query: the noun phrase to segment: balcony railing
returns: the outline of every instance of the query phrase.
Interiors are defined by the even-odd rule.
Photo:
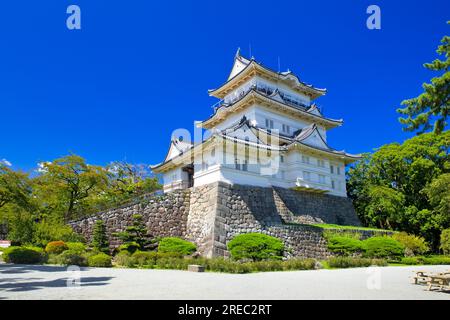
[[[269,96],[273,94],[274,90],[270,88],[254,84],[254,85],[250,86],[247,90],[240,92],[238,96],[234,97],[226,102],[224,100],[220,100],[210,107],[216,111],[219,107],[230,105],[241,99],[243,97],[251,90],[255,90]],[[313,104],[309,104],[293,100],[288,97],[281,91],[279,91],[280,95],[283,99],[286,104],[302,109],[307,109]]]

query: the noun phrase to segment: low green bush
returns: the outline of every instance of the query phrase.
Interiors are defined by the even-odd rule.
[[[127,251],[121,251],[113,258],[114,264],[118,266],[132,268],[130,267],[135,267],[135,261],[132,257],[130,253]]]
[[[66,250],[68,250],[68,246],[62,241],[52,241],[48,243],[45,248],[45,251],[50,254],[59,254]]]
[[[47,257],[45,253],[42,248],[34,247],[22,247],[12,246],[7,248],[3,252],[2,257],[3,261],[7,263],[24,264],[36,264],[45,262]]]
[[[94,255],[88,257],[88,266],[91,267],[111,267],[112,265],[112,257],[104,253],[98,253]]]
[[[400,263],[407,265],[450,265],[450,257],[448,256],[417,256],[413,257],[405,257],[400,260]]]
[[[49,257],[48,262],[49,264],[68,265],[87,266],[88,262],[87,257],[80,253],[79,251],[75,250],[70,250],[70,249],[65,251],[58,255],[52,254]]]
[[[247,234],[242,234],[235,237],[228,243],[228,248],[233,259],[237,260],[246,259],[250,259],[253,261],[267,260],[268,259],[281,260],[283,255],[284,245],[280,239],[260,233],[249,233]]]
[[[196,245],[194,243],[175,237],[165,237],[167,238],[162,238],[159,242],[158,248],[158,252],[165,253],[178,253],[184,255],[189,255],[194,253],[197,249]]]
[[[317,262],[313,259],[288,259],[290,260],[283,261],[283,270],[311,270],[315,269],[316,263]]]
[[[364,256],[371,258],[379,258],[398,259],[404,255],[404,246],[398,241],[390,237],[384,236],[378,236],[372,237],[367,239],[362,242],[364,246],[365,250]]]
[[[405,250],[405,255],[408,256],[420,255],[426,253],[429,249],[429,247],[424,238],[406,233],[407,232],[397,232],[399,233],[394,233],[392,236],[393,239],[398,241],[399,242],[404,246]]]
[[[66,244],[69,250],[76,253],[81,254],[85,252],[86,250],[86,246],[84,243],[78,242],[67,242]]]
[[[373,265],[380,266],[386,266],[387,264],[386,260],[378,259],[361,258],[343,257],[334,257],[328,259],[327,262],[330,268],[349,268],[364,267],[375,266]]]
[[[147,251],[149,252],[143,251],[136,251],[136,252],[132,254],[131,258],[132,260],[132,264],[135,265],[142,267],[143,266],[149,266],[151,267],[155,265],[157,260],[157,252],[153,251]]]
[[[131,254],[139,250],[140,250],[141,246],[136,242],[127,242],[127,243],[120,245],[118,249],[120,251],[118,252],[125,251],[126,251],[130,253]]]
[[[337,235],[327,238],[327,246],[329,251],[342,255],[351,255],[356,253],[360,253],[364,252],[364,246],[363,241],[356,239],[356,238]]]

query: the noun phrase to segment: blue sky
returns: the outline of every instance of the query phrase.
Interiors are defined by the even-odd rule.
[[[255,59],[276,70],[279,56],[282,70],[289,68],[306,82],[328,89],[328,94],[317,101],[323,108],[326,116],[345,119],[344,126],[329,131],[328,140],[331,146],[354,153],[370,151],[386,143],[406,140],[411,134],[402,132],[395,110],[403,99],[421,94],[421,84],[435,76],[421,65],[436,58],[435,51],[442,36],[450,32],[446,22],[450,7],[449,1],[225,1],[89,1],[85,0],[33,1],[16,0],[2,3],[0,13],[0,159],[6,158],[15,168],[30,171],[41,161],[48,161],[72,152],[87,158],[88,162],[102,165],[114,160],[153,164],[161,161],[165,156],[172,131],[178,128],[193,129],[193,120],[203,120],[211,114],[215,98],[209,97],[207,91],[223,83],[229,73],[237,47],[241,47],[243,55],[248,55],[250,43]],[[66,25],[66,7],[71,4],[80,5],[82,30],[67,30]],[[366,9],[371,3],[381,7],[381,30],[367,30],[366,25]]]

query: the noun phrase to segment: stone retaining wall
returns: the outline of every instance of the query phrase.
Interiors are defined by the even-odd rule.
[[[321,222],[354,225],[360,224],[349,199],[335,196],[310,194],[303,192],[279,188],[269,188],[227,184],[220,182],[184,190],[179,190],[151,200],[108,211],[94,216],[70,223],[75,230],[90,240],[94,221],[101,218],[105,221],[112,248],[119,245],[118,239],[113,237],[112,233],[124,230],[126,226],[131,224],[132,214],[142,214],[150,234],[157,236],[174,236],[181,237],[196,243],[200,253],[205,257],[221,256],[228,257],[227,244],[234,236],[242,233],[259,232],[274,236],[283,240],[286,246],[286,257],[309,257],[322,259],[331,255],[327,250],[325,240],[322,235],[323,229],[311,226],[295,224],[302,223]],[[373,232],[359,232],[366,237]]]

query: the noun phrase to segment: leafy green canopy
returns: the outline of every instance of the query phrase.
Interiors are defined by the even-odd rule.
[[[450,227],[450,166],[449,159],[450,131],[445,131],[440,134],[428,133],[406,140],[403,144],[395,143],[384,145],[371,155],[366,155],[364,159],[351,168],[348,173],[348,193],[353,202],[358,215],[362,222],[367,226],[402,231],[424,237],[436,249],[438,245],[441,230]]]
[[[400,123],[405,124],[404,131],[411,131],[420,130],[419,133],[422,133],[432,128],[431,122],[434,120],[434,132],[439,133],[443,131],[447,123],[446,121],[449,113],[450,87],[450,72],[449,74],[450,59],[449,55],[450,51],[450,36],[444,36],[441,41],[442,44],[437,48],[437,54],[445,56],[446,60],[435,59],[432,63],[424,63],[424,67],[432,71],[441,72],[440,76],[435,77],[431,79],[431,83],[425,83],[422,85],[424,92],[417,97],[402,101],[404,108],[396,109],[399,113],[408,116],[405,118],[399,118]],[[450,24],[450,21],[446,23]]]

